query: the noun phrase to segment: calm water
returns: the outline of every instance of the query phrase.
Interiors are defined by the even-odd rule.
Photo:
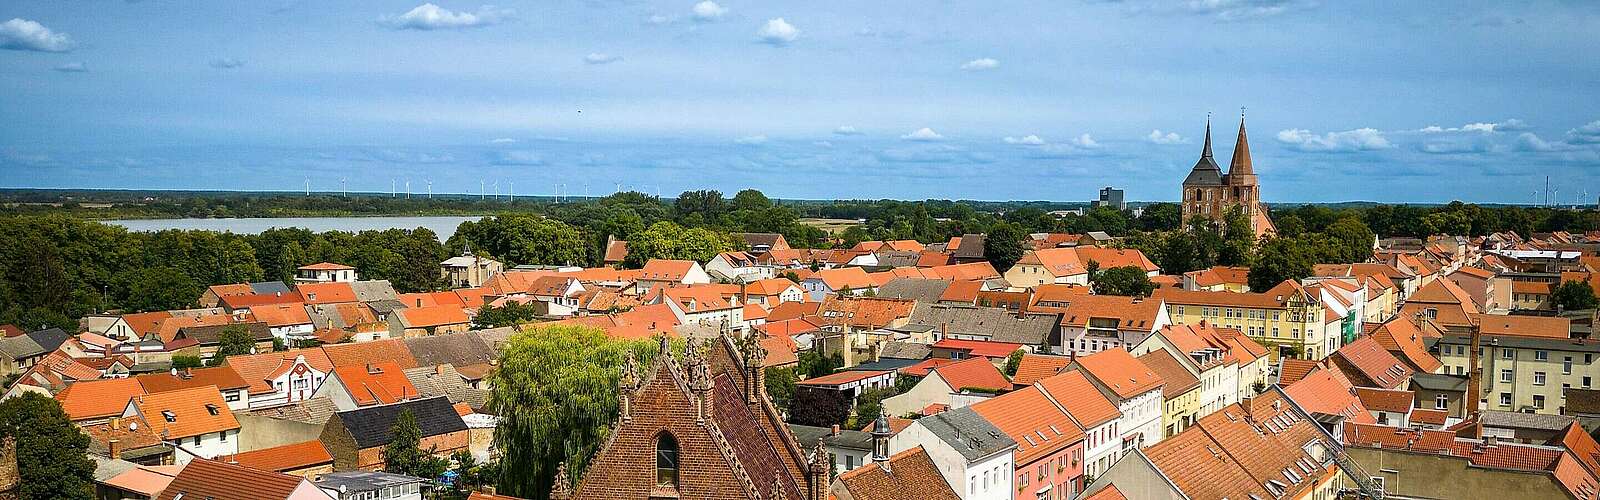
[[[256,234],[271,228],[305,228],[315,232],[338,230],[343,231],[382,230],[394,228],[405,229],[425,227],[435,232],[441,241],[448,239],[455,231],[459,224],[465,221],[474,221],[480,218],[476,216],[431,216],[409,217],[396,216],[392,217],[320,217],[274,218],[200,219],[169,219],[109,220],[101,222],[121,226],[133,231],[156,231],[170,229],[223,231],[244,234]]]

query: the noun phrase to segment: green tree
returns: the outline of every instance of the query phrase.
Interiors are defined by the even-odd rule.
[[[1359,219],[1353,216],[1339,219],[1327,227],[1323,233],[1328,242],[1332,244],[1335,256],[1334,263],[1346,263],[1363,262],[1372,257],[1372,252],[1375,241],[1375,234]]]
[[[633,352],[641,367],[648,367],[659,351],[654,341],[616,341],[597,328],[568,325],[543,326],[513,336],[504,347],[500,363],[490,376],[492,390],[488,406],[502,418],[495,431],[496,447],[502,451],[498,484],[504,493],[530,498],[546,498],[558,464],[565,462],[571,475],[580,476],[618,417],[618,383],[625,352]]]
[[[1591,285],[1586,282],[1569,280],[1562,283],[1554,289],[1551,295],[1551,302],[1564,310],[1583,310],[1596,308],[1600,303]]]
[[[93,473],[97,466],[86,457],[90,438],[72,424],[58,402],[50,397],[31,392],[26,392],[0,402],[0,436],[14,438],[16,445],[16,467],[20,475],[19,498],[37,499],[94,499]]]
[[[861,393],[856,399],[855,419],[850,428],[859,428],[877,420],[883,411],[882,401],[897,394],[893,388],[889,387],[870,389]]]
[[[1014,377],[1024,356],[1024,351],[1020,349],[1008,355],[1004,368],[1004,374],[1008,377]]]
[[[172,356],[171,368],[180,370],[193,368],[197,368],[203,366],[201,359],[197,356],[191,355],[176,354]]]
[[[991,227],[984,241],[984,247],[985,259],[991,263],[996,270],[1008,270],[1023,256],[1024,252],[1022,242],[1026,235],[1020,227],[1012,223],[1000,222]]]
[[[385,472],[432,479],[438,479],[447,469],[449,464],[446,459],[435,456],[436,446],[432,446],[427,450],[421,449],[421,432],[414,414],[407,409],[400,412],[391,430],[391,439],[382,450]]]
[[[1140,227],[1146,231],[1169,231],[1178,229],[1182,226],[1181,213],[1181,207],[1174,203],[1154,203],[1145,206],[1137,221]]]
[[[796,390],[789,416],[789,422],[804,425],[827,427],[835,425],[847,426],[852,410],[850,398],[846,393],[834,390],[803,386],[799,386]]]
[[[474,456],[468,450],[460,450],[452,453],[450,461],[454,464],[450,470],[455,473],[455,478],[451,489],[452,497],[457,499],[466,498],[470,492],[478,489],[482,484],[481,467]]]
[[[278,265],[273,271],[272,278],[285,283],[293,283],[295,275],[299,266],[310,264],[307,259],[305,250],[298,242],[290,241],[283,245],[277,260]]]
[[[697,227],[688,229],[671,222],[658,222],[629,240],[629,254],[625,262],[626,266],[634,268],[641,267],[651,259],[669,259],[692,260],[702,262],[710,260],[718,253],[733,250],[737,245],[731,235],[710,229]]]
[[[764,379],[766,390],[774,405],[784,412],[788,412],[794,396],[797,379],[794,367],[766,367]]]
[[[170,267],[157,267],[129,271],[122,276],[126,284],[127,295],[121,300],[125,308],[137,311],[154,311],[191,308],[200,294],[202,287],[193,279],[181,270]]]
[[[1113,295],[1146,297],[1153,293],[1156,287],[1142,268],[1131,266],[1122,266],[1104,270],[1097,273],[1092,284],[1094,292],[1101,295]]]
[[[772,201],[760,191],[755,189],[747,189],[737,192],[732,201],[733,210],[761,210],[773,207]]]
[[[524,302],[513,300],[507,300],[503,306],[485,305],[481,307],[478,315],[473,318],[474,328],[481,329],[516,325],[531,322],[539,317],[539,313],[533,301]]]
[[[674,210],[678,217],[679,222],[690,227],[700,226],[700,223],[691,223],[689,216],[699,216],[695,219],[702,221],[715,220],[725,209],[725,201],[720,191],[712,190],[683,191],[676,199],[674,203]]]
[[[1271,238],[1262,244],[1249,271],[1247,280],[1251,290],[1266,291],[1286,280],[1298,281],[1310,275],[1317,260],[1309,242],[1303,238]]]
[[[219,335],[217,350],[207,363],[211,366],[220,366],[228,356],[237,355],[248,355],[254,353],[255,345],[255,340],[247,327],[240,324],[225,326]]]

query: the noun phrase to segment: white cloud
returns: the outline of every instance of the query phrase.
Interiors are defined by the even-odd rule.
[[[83,73],[89,71],[84,62],[74,62],[60,65],[53,68],[53,71],[71,73]]]
[[[208,63],[210,67],[221,69],[233,69],[241,67],[246,63],[242,60],[231,58],[219,58],[213,60]]]
[[[1276,139],[1296,150],[1308,152],[1350,152],[1379,150],[1392,148],[1393,144],[1386,139],[1381,131],[1371,128],[1363,128],[1340,132],[1330,132],[1320,135],[1304,129],[1286,129],[1277,133]]]
[[[814,141],[812,144],[816,146],[827,148],[832,148],[834,144],[829,141],[824,140],[820,141]]]
[[[960,66],[960,69],[968,71],[977,71],[993,69],[999,67],[999,61],[991,58],[981,58],[966,62]]]
[[[1072,141],[1072,144],[1077,147],[1088,149],[1093,149],[1101,147],[1087,132],[1079,136]]]
[[[836,128],[832,134],[845,136],[854,135],[861,135],[865,133],[860,131],[856,127],[847,125]]]
[[[584,62],[591,65],[602,65],[620,61],[623,60],[621,56],[603,53],[590,53],[584,57]]]
[[[1150,134],[1146,136],[1146,141],[1156,144],[1168,145],[1175,144],[1183,144],[1188,143],[1188,140],[1182,137],[1176,132],[1168,132],[1164,133],[1158,129],[1154,129]]]
[[[901,136],[901,139],[917,141],[934,141],[943,139],[944,137],[930,128],[925,127]]]
[[[509,144],[518,142],[517,140],[510,138],[501,137],[503,138],[496,138],[489,141],[490,143],[495,144]]]
[[[490,158],[489,162],[494,165],[525,166],[535,166],[544,164],[542,157],[534,151],[520,151],[506,151],[494,153]]]
[[[1186,5],[1187,9],[1195,13],[1205,15],[1212,15],[1223,21],[1233,21],[1253,19],[1276,16],[1298,8],[1309,7],[1314,4],[1308,1],[1292,0],[1187,0]]]
[[[75,47],[75,42],[66,33],[57,33],[35,21],[18,18],[14,18],[0,24],[0,49],[45,52],[69,52]]]
[[[1030,134],[1022,137],[1015,137],[1007,136],[1002,139],[1006,144],[1029,145],[1042,145],[1046,142],[1038,136]]]
[[[789,23],[782,17],[768,20],[765,24],[758,32],[758,37],[761,42],[776,46],[784,46],[796,40],[801,31]]]
[[[1531,127],[1525,122],[1519,119],[1509,119],[1501,122],[1481,122],[1465,124],[1459,127],[1451,127],[1447,128],[1436,125],[1431,125],[1418,130],[1418,132],[1427,133],[1468,132],[1491,133],[1529,130]]]
[[[738,138],[734,142],[738,144],[747,145],[758,145],[766,143],[769,139],[764,135],[758,134]]]
[[[387,15],[380,17],[379,23],[398,30],[423,30],[462,29],[484,27],[498,24],[513,17],[515,10],[503,9],[489,5],[482,6],[475,12],[457,12],[442,8],[432,3],[425,3],[405,13],[398,15]]]
[[[1552,142],[1543,140],[1536,135],[1530,132],[1524,132],[1517,137],[1514,146],[1516,150],[1528,152],[1545,152],[1564,151],[1569,149],[1568,145],[1558,142]]]
[[[697,21],[702,22],[714,21],[722,18],[728,13],[728,9],[710,0],[706,0],[695,4],[692,9],[693,18]]]
[[[1596,120],[1578,128],[1570,129],[1567,133],[1567,140],[1571,143],[1594,144],[1600,144],[1600,120]]]

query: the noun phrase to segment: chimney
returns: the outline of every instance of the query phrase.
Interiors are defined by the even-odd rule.
[[[108,448],[108,457],[114,460],[120,459],[121,447],[120,440],[114,438],[108,440],[107,444]]]
[[[831,426],[830,435],[834,436],[838,436],[841,432],[841,428],[839,424],[835,424]]]
[[[434,370],[436,375],[443,375],[445,371],[444,364],[440,363],[442,364],[435,365],[435,370]]]

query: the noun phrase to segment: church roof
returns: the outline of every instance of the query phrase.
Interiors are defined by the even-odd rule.
[[[1199,185],[1222,185],[1223,181],[1220,167],[1214,160],[1212,150],[1210,124],[1208,119],[1202,155],[1183,182],[1184,186]]]
[[[1248,144],[1243,116],[1241,114],[1241,119],[1237,139],[1230,166],[1229,173],[1229,177],[1249,176],[1253,176],[1253,169]]]

